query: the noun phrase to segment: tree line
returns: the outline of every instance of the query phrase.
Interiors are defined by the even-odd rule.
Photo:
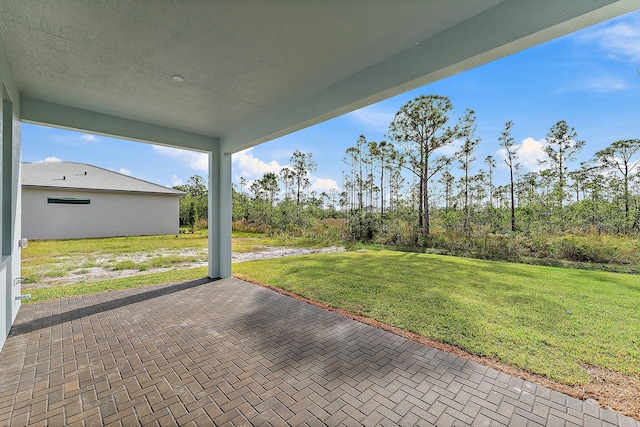
[[[404,105],[393,118],[387,136],[393,143],[369,141],[362,135],[354,147],[348,148],[346,162],[351,168],[346,184],[350,210],[375,210],[380,213],[379,227],[383,227],[391,212],[404,213],[419,239],[432,235],[434,220],[437,230],[464,233],[546,232],[555,233],[575,232],[590,233],[635,234],[640,228],[640,192],[638,171],[640,139],[617,140],[575,169],[569,168],[586,142],[577,139],[577,131],[561,119],[548,130],[544,146],[545,159],[540,162],[540,171],[523,173],[517,144],[512,136],[514,122],[508,121],[496,139],[497,145],[502,148],[503,160],[488,155],[484,160],[485,167],[472,174],[472,167],[477,160],[474,154],[481,141],[476,135],[475,112],[467,109],[462,117],[453,123],[451,101],[445,97],[432,95],[417,98]],[[503,161],[508,173],[508,185],[495,185],[498,161]],[[457,140],[459,148],[450,154],[441,149],[453,146]],[[409,170],[411,179],[407,182],[402,170]],[[457,177],[451,172],[455,168],[460,169]],[[385,194],[389,194],[389,202],[385,202]]]
[[[314,229],[320,219],[339,218],[341,238],[355,241],[372,241],[390,245],[429,246],[443,239],[501,234],[523,235],[575,233],[585,235],[637,235],[640,230],[640,139],[612,141],[609,146],[596,152],[591,160],[573,166],[585,144],[572,126],[562,119],[551,126],[544,141],[545,158],[540,162],[538,171],[526,172],[522,166],[519,146],[511,135],[516,124],[508,120],[494,141],[482,141],[476,134],[476,113],[468,108],[456,119],[450,98],[438,95],[416,97],[400,108],[391,121],[384,141],[370,141],[363,134],[345,152],[342,190],[334,189],[320,193],[310,190],[310,175],[317,169],[312,153],[294,152],[289,165],[278,172],[266,172],[262,178],[249,182],[243,178],[233,191],[233,220],[259,229],[294,231]],[[475,153],[480,145],[491,143],[500,150],[501,156],[490,155],[484,158],[480,167]],[[188,187],[175,187],[189,193],[189,205],[198,205],[197,198]],[[190,183],[198,191],[202,190],[197,179]],[[508,175],[499,180],[501,171]]]

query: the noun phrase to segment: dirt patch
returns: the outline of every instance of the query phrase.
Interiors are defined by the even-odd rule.
[[[23,283],[22,288],[26,290],[30,289],[99,281],[155,273],[159,273],[177,269],[188,269],[207,266],[208,262],[208,249],[186,249],[139,252],[119,255],[103,254],[91,260],[91,266],[86,267],[88,259],[84,256],[67,256],[59,258],[58,263],[61,270],[66,270],[63,276],[49,276],[45,275],[35,283]],[[232,252],[232,262],[241,262],[319,253],[330,253],[346,251],[343,247],[334,246],[323,248],[297,248],[264,246],[258,251],[242,253],[238,252]],[[153,258],[172,258],[176,261],[170,267],[148,268],[120,268],[114,269],[116,265],[129,262],[135,265],[143,265]],[[178,261],[181,259],[188,260],[183,262]]]
[[[585,386],[586,392],[594,396],[606,409],[613,409],[640,421],[640,376],[635,376],[623,374],[619,372],[590,365],[586,365],[582,367],[595,379]]]
[[[488,358],[475,355],[457,347],[432,340],[426,337],[391,326],[370,318],[332,307],[279,288],[240,276],[236,276],[240,279],[255,284],[340,315],[347,318],[361,322],[392,333],[410,340],[492,368],[505,373],[585,401],[589,404],[597,405],[605,409],[616,411],[640,421],[640,377],[628,375],[594,366],[584,366],[585,371],[594,379],[589,383],[585,385],[571,385],[561,384],[539,375]]]

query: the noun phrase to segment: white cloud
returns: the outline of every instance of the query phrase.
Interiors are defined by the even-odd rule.
[[[84,141],[93,142],[97,141],[98,139],[95,135],[91,134],[84,134],[80,136],[80,139]]]
[[[244,191],[248,191],[248,189],[254,181],[262,178],[265,173],[270,172],[278,174],[282,168],[290,166],[288,165],[281,165],[276,161],[266,162],[254,156],[251,148],[234,154],[232,158],[234,169],[234,178],[237,183],[242,176],[247,182],[244,187]],[[339,189],[337,182],[329,178],[322,178],[312,175],[307,175],[310,183],[309,191],[316,191],[317,193],[328,192],[332,189]]]
[[[601,76],[597,78],[592,78],[587,80],[583,83],[583,87],[586,89],[597,92],[609,92],[614,91],[623,90],[628,88],[628,83],[624,79],[614,76]]]
[[[209,163],[208,158],[208,154],[169,147],[153,145],[153,149],[158,153],[176,160],[192,169],[197,171],[208,172]]]
[[[178,178],[176,174],[175,173],[172,177],[172,187],[175,186],[179,185],[183,185],[184,184],[183,180]]]
[[[539,162],[548,158],[544,150],[544,140],[540,141],[529,137],[524,139],[520,145],[516,145],[518,158],[517,163],[521,164],[525,172],[530,172],[542,170],[542,167]],[[502,148],[495,152],[498,158],[505,160],[507,157],[506,149]],[[503,162],[499,162],[500,167],[507,167],[503,160]]]
[[[252,148],[250,148],[233,154],[232,161],[236,170],[235,175],[243,177],[248,180],[261,179],[265,172],[272,172],[277,174],[284,166],[279,164],[277,161],[265,162],[253,156]]]
[[[62,160],[54,156],[50,156],[52,157],[48,157],[43,160],[36,161],[35,163],[39,163],[54,162],[61,162]]]
[[[366,130],[381,132],[386,132],[395,114],[394,112],[383,110],[378,106],[368,106],[347,114],[347,116],[352,118],[357,122],[366,127]]]
[[[322,191],[329,193],[330,190],[333,189],[339,190],[338,184],[335,180],[328,178],[320,178],[312,176],[310,178],[311,185],[310,188],[311,191],[316,191],[318,194],[324,192]]]
[[[580,40],[589,42],[594,41],[605,51],[608,56],[620,60],[634,62],[640,61],[640,15],[636,14],[631,17],[625,17],[618,21],[610,25],[603,27],[599,26],[595,29],[581,34]]]
[[[132,173],[129,169],[123,168],[118,169],[118,171],[120,174],[127,175],[129,176],[133,174]]]
[[[622,77],[612,75],[608,73],[600,73],[596,75],[587,76],[579,78],[572,84],[560,90],[561,91],[585,91],[602,93],[625,90],[630,86],[628,80]]]

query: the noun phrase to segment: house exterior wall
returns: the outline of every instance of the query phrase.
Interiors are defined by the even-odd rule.
[[[16,298],[21,294],[21,285],[18,279],[20,275],[20,249],[18,245],[20,225],[20,178],[21,136],[20,96],[4,46],[0,38],[0,93],[2,93],[2,102],[0,106],[0,198],[1,202],[0,219],[0,349],[2,349],[21,304]]]
[[[24,187],[22,194],[22,236],[31,239],[55,239],[124,236],[167,234],[177,234],[179,226],[179,197],[159,194],[127,193],[75,191],[35,189]],[[66,204],[48,203],[49,198],[65,199],[69,198],[90,200],[90,204]]]

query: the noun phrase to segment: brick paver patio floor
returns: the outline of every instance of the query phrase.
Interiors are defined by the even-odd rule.
[[[636,421],[477,364],[407,340],[403,338],[236,279],[206,280],[155,286],[26,305],[22,307],[0,357],[0,425],[82,426],[97,425],[129,426],[144,425],[410,425],[463,426],[467,425],[640,426]]]

